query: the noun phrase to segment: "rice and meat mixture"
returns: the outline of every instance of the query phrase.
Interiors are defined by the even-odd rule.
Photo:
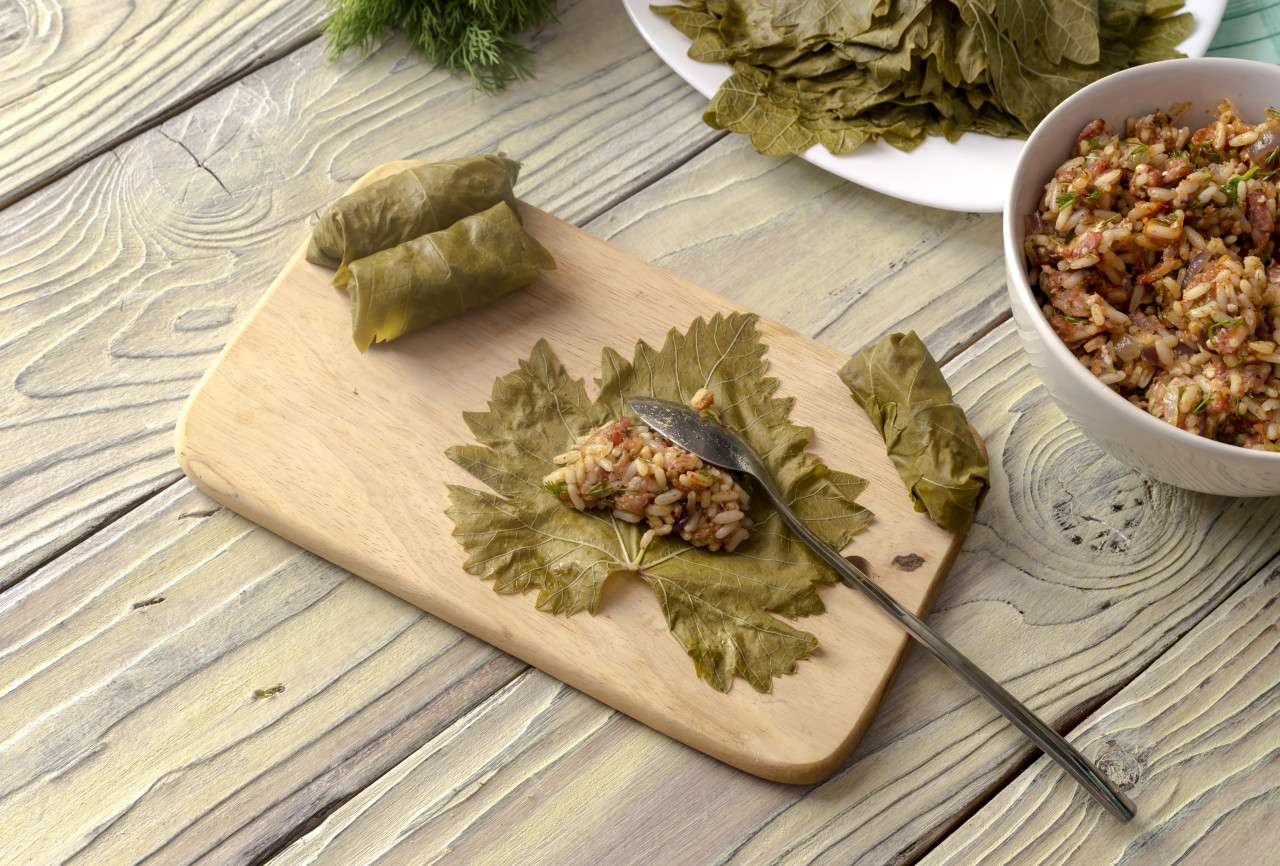
[[[1280,266],[1273,262],[1280,163],[1280,113],[1271,108],[1257,126],[1240,119],[1231,101],[1222,101],[1213,124],[1197,130],[1177,126],[1162,112],[1127,121],[1122,137],[1099,118],[1080,131],[1070,159],[1058,168],[1037,211],[1026,218],[1025,250],[1048,322],[1095,376],[1149,413],[1191,433],[1250,448],[1277,450],[1280,441]]]
[[[731,552],[748,538],[750,496],[731,472],[710,465],[641,424],[624,417],[577,438],[572,450],[553,458],[560,467],[544,478],[546,489],[577,510],[592,508],[609,509],[615,518],[631,523],[647,522],[648,528],[641,540],[641,547],[647,547],[655,537],[675,534],[694,545],[713,551]],[[696,408],[715,415],[714,396],[703,388],[690,403]]]

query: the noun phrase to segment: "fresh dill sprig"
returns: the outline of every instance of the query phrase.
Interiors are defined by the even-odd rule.
[[[1194,161],[1198,163],[1202,160],[1210,163],[1222,160],[1223,155],[1211,147],[1206,143],[1192,143],[1188,146],[1188,150]]]
[[[511,35],[554,19],[555,0],[397,0],[321,0],[333,12],[323,26],[330,60],[353,48],[362,56],[393,31],[402,29],[414,50],[431,62],[446,67],[454,76],[469,75],[475,89],[490,94],[519,79],[532,77],[531,50],[513,39]]]

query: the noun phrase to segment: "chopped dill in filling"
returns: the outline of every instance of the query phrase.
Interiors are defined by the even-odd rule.
[[[1055,171],[1035,212],[1026,217],[1025,253],[1043,312],[1052,328],[1094,376],[1151,415],[1194,434],[1247,448],[1280,450],[1280,264],[1274,261],[1280,187],[1280,112],[1271,111],[1256,125],[1243,120],[1230,100],[1220,102],[1214,122],[1195,130],[1177,124],[1162,112],[1128,120],[1122,132],[1097,118],[1079,132],[1068,159]]]

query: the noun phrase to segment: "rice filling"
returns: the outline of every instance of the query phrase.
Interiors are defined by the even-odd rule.
[[[709,464],[643,425],[624,417],[577,437],[571,449],[553,459],[558,468],[543,478],[544,488],[577,510],[604,509],[623,522],[648,524],[640,542],[643,549],[657,537],[674,536],[710,551],[732,552],[748,538],[750,494],[733,473]],[[718,418],[712,393],[702,388],[691,401],[691,405]]]
[[[1127,120],[1123,134],[1097,119],[1080,132],[1069,159],[1056,170],[1037,209],[1026,217],[1024,251],[1045,317],[1083,365],[1101,381],[1153,416],[1194,434],[1249,448],[1280,451],[1280,266],[1274,262],[1280,152],[1280,113],[1273,109],[1255,126],[1243,120],[1230,100],[1220,102],[1214,123],[1196,130],[1175,124],[1163,111]]]

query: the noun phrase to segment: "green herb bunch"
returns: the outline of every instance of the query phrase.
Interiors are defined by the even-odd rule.
[[[392,30],[403,30],[414,49],[431,62],[446,67],[453,75],[469,74],[475,88],[489,94],[518,79],[531,77],[531,50],[512,39],[511,35],[554,18],[554,0],[321,0],[334,11],[322,27],[328,41],[328,59],[333,59],[352,48],[365,55]]]

